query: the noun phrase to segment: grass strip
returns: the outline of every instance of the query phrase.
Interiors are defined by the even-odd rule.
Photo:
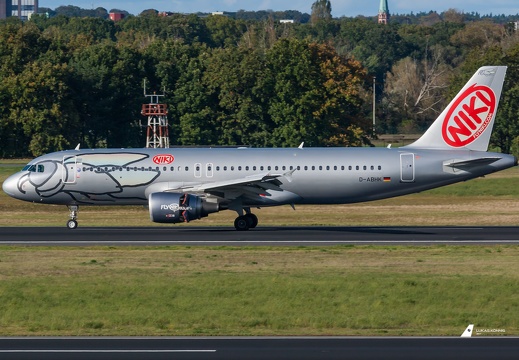
[[[458,246],[398,247],[343,246],[327,248],[268,248],[264,249],[167,247],[163,248],[108,249],[104,248],[69,249],[8,247],[0,249],[0,335],[309,335],[459,335],[470,322],[478,327],[506,329],[506,335],[518,335],[519,285],[519,247],[464,247]]]

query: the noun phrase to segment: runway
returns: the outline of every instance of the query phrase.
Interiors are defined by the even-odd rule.
[[[471,338],[449,337],[239,337],[216,337],[46,337],[0,338],[0,358],[8,360],[31,359],[160,359],[336,359],[447,359],[516,359],[519,352],[519,337],[475,336]],[[239,232],[230,227],[155,227],[111,228],[81,227],[74,230],[54,227],[0,228],[0,245],[46,246],[162,246],[166,245],[209,246],[320,246],[347,245],[409,245],[424,246],[436,244],[469,245],[478,244],[519,244],[519,227],[260,227],[247,232]],[[460,336],[464,329],[460,327]]]
[[[97,337],[81,338],[0,338],[0,358],[5,359],[93,359],[228,359],[297,359],[301,360],[310,359],[373,359],[398,360],[415,359],[472,359],[516,359],[519,352],[519,338],[505,337],[440,338],[380,337],[369,338],[359,337],[216,337],[158,338],[123,338]]]
[[[2,227],[0,231],[0,244],[7,245],[56,246],[163,246],[167,245],[210,246],[322,246],[345,245],[428,245],[441,244],[464,245],[494,245],[519,244],[519,227],[260,227],[247,231],[238,231],[230,227],[134,227],[130,228],[112,227],[82,227],[72,230],[62,227]]]

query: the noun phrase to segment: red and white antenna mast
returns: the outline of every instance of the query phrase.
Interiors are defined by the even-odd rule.
[[[167,117],[168,112],[167,105],[163,103],[159,103],[159,98],[166,95],[146,94],[146,80],[144,80],[144,96],[150,98],[150,103],[142,105],[141,115],[148,117],[147,133],[146,148],[169,148],[168,118]]]

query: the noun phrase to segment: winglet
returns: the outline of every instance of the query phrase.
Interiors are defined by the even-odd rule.
[[[470,324],[465,330],[462,334],[461,337],[470,337],[472,336],[472,332],[473,330],[474,324]]]

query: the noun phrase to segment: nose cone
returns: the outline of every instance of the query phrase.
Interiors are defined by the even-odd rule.
[[[12,175],[5,180],[2,185],[2,188],[5,193],[12,197],[17,197],[16,195],[20,193],[17,186],[18,182],[18,175],[16,175],[18,174]]]

